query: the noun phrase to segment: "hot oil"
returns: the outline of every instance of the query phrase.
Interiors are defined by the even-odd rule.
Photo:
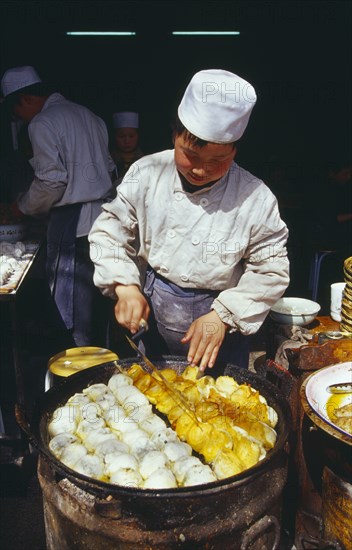
[[[336,423],[337,419],[337,417],[335,414],[336,409],[337,409],[345,405],[350,402],[351,394],[349,393],[342,393],[340,394],[334,394],[330,396],[327,402],[326,407],[327,415],[331,422]]]

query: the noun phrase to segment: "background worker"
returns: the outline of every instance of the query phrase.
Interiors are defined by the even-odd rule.
[[[8,69],[1,79],[1,87],[5,102],[12,114],[28,124],[28,133],[33,153],[30,162],[34,171],[33,180],[27,191],[20,194],[17,199],[18,209],[27,216],[41,216],[48,213],[46,272],[51,292],[65,327],[69,331],[75,346],[100,345],[101,334],[105,332],[99,325],[99,312],[105,302],[93,284],[93,265],[89,256],[88,234],[94,221],[101,211],[101,205],[113,196],[112,178],[116,170],[108,149],[108,134],[105,122],[85,107],[69,101],[59,93],[51,91],[31,65]]]

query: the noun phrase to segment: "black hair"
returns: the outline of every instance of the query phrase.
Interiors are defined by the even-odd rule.
[[[174,137],[183,135],[185,141],[193,145],[201,148],[206,146],[210,142],[202,139],[196,136],[189,131],[184,125],[181,121],[178,115],[176,115],[175,120],[173,126],[173,131]],[[233,149],[236,147],[238,142],[232,142],[228,145],[232,145]]]
[[[12,93],[5,97],[4,105],[11,113],[15,106],[20,103],[21,96],[26,95],[30,95],[40,97],[46,97],[54,92],[53,91],[50,86],[42,82],[38,82],[40,83],[33,84],[29,86],[22,88]]]

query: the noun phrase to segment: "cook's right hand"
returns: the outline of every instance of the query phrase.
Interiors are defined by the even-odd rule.
[[[147,320],[150,313],[150,308],[146,299],[139,289],[137,285],[117,285],[115,288],[115,292],[118,299],[115,308],[115,316],[118,323],[129,330],[133,335],[137,332],[140,326],[142,320]]]

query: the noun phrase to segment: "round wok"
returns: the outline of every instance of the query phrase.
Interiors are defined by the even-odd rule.
[[[21,427],[27,434],[32,445],[37,448],[43,458],[48,461],[58,474],[68,479],[88,492],[104,497],[114,495],[120,497],[124,495],[135,498],[161,497],[182,498],[190,494],[221,491],[228,485],[242,483],[249,477],[259,476],[280,453],[285,453],[284,446],[287,441],[290,428],[290,412],[287,402],[279,390],[272,384],[255,373],[230,365],[226,367],[225,374],[231,376],[239,383],[248,383],[265,397],[269,405],[275,409],[278,415],[277,432],[277,440],[273,449],[269,451],[264,459],[254,466],[237,475],[207,484],[182,488],[157,490],[118,486],[89,478],[72,470],[56,459],[49,449],[49,436],[47,427],[52,415],[56,409],[64,404],[73,394],[78,393],[91,384],[100,383],[107,383],[110,377],[117,372],[114,362],[109,362],[90,368],[68,377],[62,382],[45,393],[36,403],[31,420],[27,419],[22,411],[18,409],[17,420]],[[172,368],[180,374],[188,366],[188,362],[183,358],[170,356],[165,356],[153,362],[159,369]],[[139,358],[134,357],[117,361],[121,369],[127,369],[134,363],[143,363]]]

